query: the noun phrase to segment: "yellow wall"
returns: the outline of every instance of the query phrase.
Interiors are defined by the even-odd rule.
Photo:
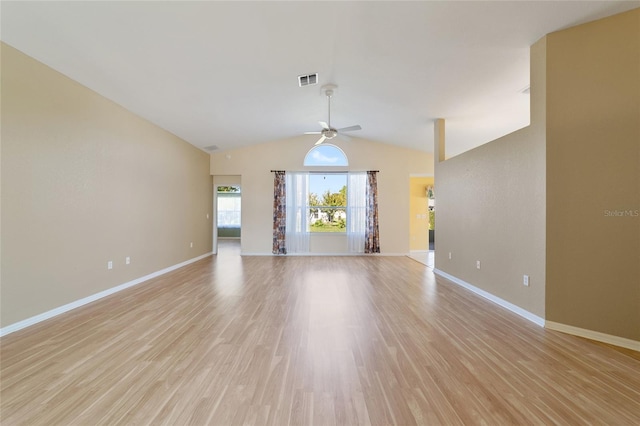
[[[0,324],[4,327],[210,252],[211,248],[212,181],[209,171],[209,156],[186,142],[142,119],[94,92],[3,43],[1,47],[1,104],[1,181],[2,203],[1,228],[1,309]],[[107,260],[113,260],[113,270],[107,270]],[[126,256],[131,257],[131,264],[125,265]]]
[[[547,111],[548,115],[547,142],[547,320],[629,339],[640,341],[640,84],[640,8],[625,13],[548,35]],[[630,212],[621,216],[607,215],[606,211]]]
[[[428,232],[429,224],[427,204],[426,187],[434,184],[434,177],[410,177],[410,209],[409,213],[410,235],[410,251],[421,251],[429,249]]]
[[[241,249],[244,254],[270,254],[272,250],[273,204],[273,174],[270,170],[285,170],[290,171],[315,170],[319,168],[303,167],[303,160],[317,139],[311,135],[298,137],[217,153],[211,155],[211,172],[216,180],[217,175],[240,175],[242,182],[242,230]],[[409,192],[410,174],[433,174],[433,156],[424,152],[356,138],[348,142],[338,141],[334,143],[344,151],[349,161],[349,167],[332,169],[356,171],[379,170],[378,181],[381,252],[388,254],[409,254],[410,227],[407,218],[409,214]],[[327,236],[312,236],[310,243],[312,253],[338,253],[347,251],[346,236]]]

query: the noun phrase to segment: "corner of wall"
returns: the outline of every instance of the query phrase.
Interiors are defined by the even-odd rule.
[[[546,37],[531,46],[531,125],[520,130],[444,161],[435,162],[435,183],[438,189],[438,218],[436,223],[435,266],[441,271],[541,318],[545,317],[545,226],[546,204],[545,155]],[[439,141],[444,134],[444,120],[437,120],[435,135],[437,158],[444,158],[444,150]],[[528,276],[529,286],[523,285],[524,275]]]

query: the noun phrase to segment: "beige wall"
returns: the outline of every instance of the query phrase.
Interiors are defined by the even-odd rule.
[[[303,167],[303,159],[317,138],[310,136],[301,136],[270,143],[212,154],[211,159],[211,171],[212,175],[242,175],[242,252],[246,254],[270,254],[272,249],[273,205],[273,175],[269,170],[284,170],[291,171],[314,170],[319,168]],[[409,252],[409,178],[411,174],[433,174],[433,156],[424,152],[354,138],[348,142],[335,142],[345,153],[350,161],[347,170],[356,171],[379,170],[378,181],[381,252],[389,254],[405,254]],[[315,253],[346,252],[346,237],[325,237],[311,239],[311,248]],[[345,168],[328,168],[323,170],[345,170]]]
[[[121,107],[2,43],[2,123],[1,170],[2,210],[1,309],[0,324],[4,327],[209,252],[211,248],[211,220],[205,216],[212,213],[212,181],[209,171],[209,156],[173,135],[132,114]],[[114,262],[114,270],[107,270],[107,260]],[[125,256],[131,256],[131,265],[125,265]]]
[[[438,209],[436,257],[436,267],[554,323],[632,340],[640,341],[640,77],[640,8],[632,11],[551,34],[534,45],[531,52],[531,126],[436,165]],[[522,274],[531,275],[530,287],[522,286]],[[476,260],[481,260],[481,270],[475,268]]]
[[[435,172],[437,207],[435,265],[437,269],[452,275],[542,318],[545,314],[545,62],[546,40],[544,38],[531,47],[531,125],[518,131],[442,162],[436,163]],[[523,286],[523,274],[530,275],[530,287]],[[482,263],[480,271],[475,267],[478,260]],[[447,258],[450,251],[453,258]]]
[[[547,320],[640,341],[640,219],[637,215],[640,208],[640,8],[632,11],[548,35],[547,111],[548,115],[547,146]],[[606,216],[606,210],[631,212],[622,216]]]

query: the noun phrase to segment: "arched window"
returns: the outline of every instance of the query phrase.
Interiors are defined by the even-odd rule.
[[[313,147],[306,155],[304,161],[304,166],[348,166],[348,160],[344,152],[337,146],[329,144],[322,144]]]

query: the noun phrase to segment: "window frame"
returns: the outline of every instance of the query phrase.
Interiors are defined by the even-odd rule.
[[[344,177],[344,187],[346,188],[345,199],[345,206],[334,206],[322,205],[312,206],[310,203],[310,196],[313,192],[311,190],[311,185],[309,185],[309,197],[307,200],[306,208],[309,213],[308,232],[315,235],[346,235],[347,231],[347,225],[348,198],[349,184],[348,186],[349,178],[349,172],[345,170],[346,171],[313,171],[309,172],[310,177],[313,175],[338,175]],[[343,230],[335,231],[322,231],[312,230],[312,224],[321,219],[316,219],[312,221],[313,210],[338,210],[342,211],[344,216],[345,226]],[[321,196],[323,194],[316,194],[317,196]]]

